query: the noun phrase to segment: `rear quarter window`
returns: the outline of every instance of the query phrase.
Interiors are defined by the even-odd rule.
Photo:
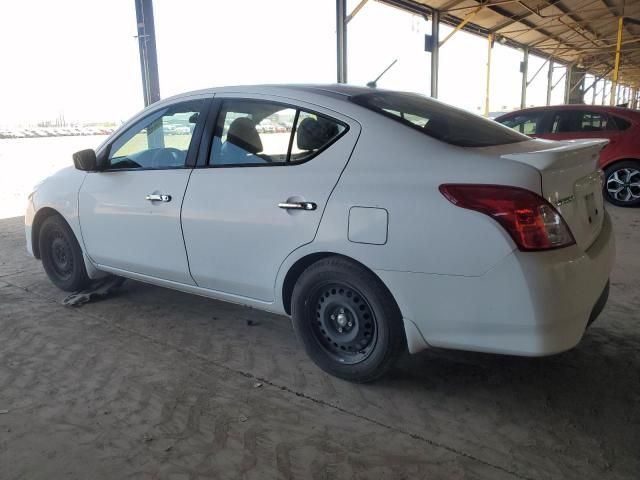
[[[377,91],[349,97],[352,102],[399,122],[443,142],[463,147],[482,147],[514,143],[530,140],[530,138],[495,122],[434,100],[428,97],[412,93],[381,91]]]
[[[620,117],[616,116],[612,116],[612,118],[615,124],[617,130],[623,131],[628,129],[631,126],[631,122]]]

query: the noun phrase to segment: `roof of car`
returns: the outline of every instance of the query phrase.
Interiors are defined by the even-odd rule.
[[[265,93],[281,93],[285,90],[301,92],[306,92],[336,98],[347,98],[355,95],[373,92],[372,88],[342,84],[256,84],[254,85],[246,85],[224,86],[185,92],[166,99],[165,100],[198,94],[215,93],[254,93],[258,92]]]

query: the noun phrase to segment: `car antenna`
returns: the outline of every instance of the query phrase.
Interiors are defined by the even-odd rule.
[[[384,74],[394,66],[398,59],[395,59],[376,79],[367,83],[367,87],[373,88],[377,88],[377,83]]]

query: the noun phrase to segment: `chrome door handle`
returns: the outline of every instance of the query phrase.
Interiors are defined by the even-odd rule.
[[[278,207],[284,209],[293,209],[311,211],[316,210],[317,204],[313,202],[283,202],[278,204]]]
[[[152,201],[170,202],[172,197],[170,195],[162,194],[149,194],[144,198],[148,201]]]

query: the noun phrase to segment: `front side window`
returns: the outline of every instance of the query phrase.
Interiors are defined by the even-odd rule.
[[[205,100],[196,100],[173,105],[160,110],[137,122],[114,141],[110,148],[108,169],[158,169],[179,168],[184,166],[187,154],[198,117],[203,106]]]
[[[226,100],[222,104],[217,123],[209,160],[210,166],[254,166],[274,164],[285,164],[306,161],[335,141],[347,129],[344,125],[333,119],[290,106],[272,102],[255,100]]]
[[[462,110],[444,104],[424,96],[409,93],[376,91],[350,97],[351,101],[366,108],[398,121],[425,134],[444,142],[463,147],[482,147],[520,142],[529,140],[529,138],[515,131],[509,129],[497,123]]]
[[[518,114],[513,116],[499,122],[506,126],[526,135],[541,134],[541,126],[544,115],[541,111],[536,113]]]

